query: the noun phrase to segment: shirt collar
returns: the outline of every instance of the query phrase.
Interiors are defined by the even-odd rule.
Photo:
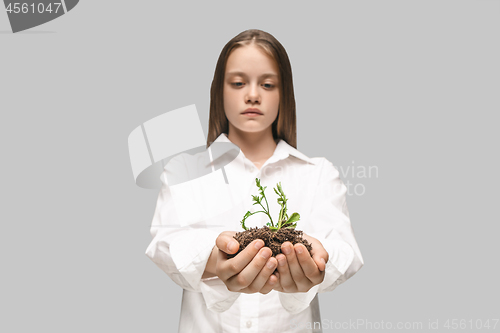
[[[302,160],[312,164],[316,164],[313,160],[302,153],[282,139],[280,139],[277,145],[274,153],[271,158],[273,162],[289,157],[291,155]],[[221,133],[217,139],[213,142],[232,142],[228,138],[226,133]]]

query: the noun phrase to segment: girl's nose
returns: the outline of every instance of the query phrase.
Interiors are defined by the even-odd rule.
[[[252,85],[249,89],[249,90],[246,97],[246,101],[251,103],[260,102],[260,95],[259,95],[257,87],[253,86]]]

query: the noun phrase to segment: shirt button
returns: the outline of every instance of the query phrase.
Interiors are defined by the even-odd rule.
[[[246,322],[247,329],[248,328],[250,328],[252,324],[252,323],[250,320]]]

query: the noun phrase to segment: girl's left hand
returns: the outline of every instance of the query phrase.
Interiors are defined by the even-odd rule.
[[[278,280],[273,289],[278,291],[287,293],[302,292],[307,292],[314,286],[321,283],[324,279],[326,262],[328,261],[329,255],[320,242],[316,238],[309,236],[304,233],[303,236],[309,242],[313,248],[310,255],[308,251],[303,244],[296,244],[294,246],[289,242],[282,243],[281,251],[286,255],[280,254],[275,257],[278,261]]]

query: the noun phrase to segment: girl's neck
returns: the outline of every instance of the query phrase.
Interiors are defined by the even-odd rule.
[[[247,159],[248,158],[259,170],[265,162],[273,155],[277,145],[273,137],[271,127],[268,131],[260,132],[243,132],[233,128],[232,130],[229,130],[228,137],[229,140],[240,148]]]

